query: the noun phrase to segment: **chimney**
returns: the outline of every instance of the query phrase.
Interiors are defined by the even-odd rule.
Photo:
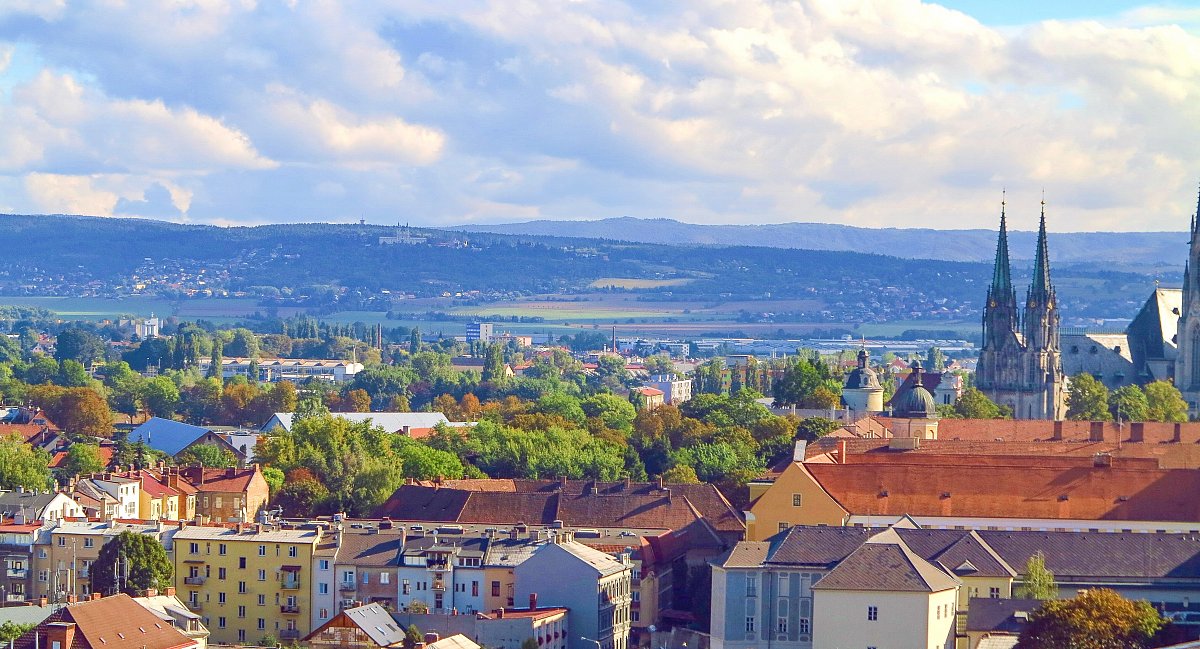
[[[76,631],[76,624],[71,622],[53,622],[46,625],[46,649],[69,649],[73,643]]]
[[[839,439],[837,449],[837,462],[840,464],[845,464],[846,462],[848,450],[848,442],[844,439]]]
[[[624,479],[624,490],[628,491],[631,487],[631,479],[628,475]]]
[[[505,610],[504,607],[500,607],[497,611],[497,619],[504,619]]]
[[[1105,423],[1100,421],[1092,421],[1090,424],[1089,441],[1096,442],[1100,442],[1104,441],[1104,431]]]
[[[529,596],[529,608],[531,612],[537,610],[537,602],[538,598],[537,593],[531,592]]]
[[[1063,440],[1064,430],[1064,422],[1061,420],[1057,420],[1053,422],[1053,431],[1052,440],[1057,441]]]
[[[159,594],[157,588],[147,588],[144,592],[144,597],[155,597]]]
[[[38,604],[40,607],[44,607],[48,606],[48,597],[46,596],[41,596],[39,599]]]
[[[255,527],[255,533],[258,534],[262,534],[263,532],[263,524],[259,523],[256,523],[254,527]]]
[[[176,595],[176,590],[174,586],[169,586],[164,589],[164,596],[172,597]]]
[[[664,485],[662,476],[660,474],[657,478],[657,489],[662,490]]]
[[[439,641],[440,637],[438,633],[432,632],[428,632],[424,634],[424,642],[428,645]]]
[[[1132,422],[1130,425],[1130,442],[1144,442],[1144,422]]]
[[[101,593],[97,592],[93,592],[92,594],[91,592],[89,599],[92,601],[96,601],[101,599],[102,597]]]
[[[1173,442],[1181,442],[1182,436],[1182,424],[1178,422],[1174,423],[1173,436]]]
[[[76,595],[72,594],[73,595],[67,595],[66,600],[68,605],[77,603],[78,599]]]

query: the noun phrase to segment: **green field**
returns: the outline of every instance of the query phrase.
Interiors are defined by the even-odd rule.
[[[684,285],[693,280],[685,278],[662,280],[627,278],[619,278],[605,277],[594,281],[589,285],[593,288],[647,289],[659,288]]]

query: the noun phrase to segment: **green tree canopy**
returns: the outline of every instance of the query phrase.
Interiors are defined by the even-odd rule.
[[[84,329],[70,328],[59,333],[56,339],[55,348],[55,359],[59,361],[72,360],[84,365],[88,365],[104,358],[106,349],[104,341],[97,335]]]
[[[1081,373],[1070,378],[1066,399],[1068,408],[1067,418],[1074,420],[1093,421],[1108,421],[1112,418],[1108,408],[1109,391],[1102,383],[1089,373]]]
[[[135,597],[148,588],[164,589],[173,585],[173,566],[162,544],[151,536],[126,530],[106,543],[100,550],[98,557],[89,569],[93,591],[109,595],[121,592]]]
[[[1186,422],[1188,417],[1188,406],[1181,393],[1170,381],[1156,381],[1145,385],[1145,392],[1147,403],[1147,417],[1148,421],[1169,422]]]
[[[1025,568],[1021,583],[1016,592],[1018,598],[1045,600],[1058,598],[1058,587],[1052,572],[1046,568],[1044,555],[1039,551],[1028,559]]]
[[[954,412],[958,417],[966,419],[997,419],[1004,418],[1004,413],[1001,408],[978,389],[973,387],[965,389],[953,407]]]
[[[98,445],[78,442],[71,445],[68,450],[62,466],[63,473],[70,476],[84,475],[104,471],[105,465]]]
[[[1151,646],[1152,639],[1166,622],[1147,601],[1128,601],[1113,590],[1102,588],[1088,589],[1072,599],[1047,601],[1030,615],[1029,622],[1023,630],[1016,649],[1137,649]]]
[[[179,464],[185,466],[193,466],[197,464],[207,467],[224,468],[237,466],[237,458],[231,451],[213,444],[198,444],[189,447],[180,452],[176,459]]]
[[[1109,412],[1115,420],[1127,422],[1140,422],[1148,420],[1149,410],[1147,396],[1138,385],[1125,385],[1111,392],[1108,399]]]
[[[47,489],[52,482],[48,465],[51,456],[41,449],[35,449],[26,443],[21,435],[15,433],[0,437],[0,489],[11,490],[21,487],[28,489]]]

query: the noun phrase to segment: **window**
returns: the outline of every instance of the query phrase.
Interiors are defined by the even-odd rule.
[[[218,567],[218,579],[221,580],[225,580],[226,578],[226,568],[222,567]]]
[[[218,546],[218,551],[219,555],[223,555],[222,556],[227,554],[227,548],[226,544],[222,543],[221,542]]]
[[[362,583],[365,585],[369,583],[369,573],[365,572],[362,575]]]
[[[298,550],[296,546],[290,546],[288,549],[288,556],[291,557],[297,557],[298,555]]]
[[[245,581],[239,581],[238,586],[238,592],[244,595],[247,591],[247,585]]]
[[[48,578],[49,570],[41,570],[39,573],[39,582],[47,582]]]
[[[43,548],[39,549],[38,556],[41,560],[47,558],[47,551]]]
[[[777,633],[784,634],[788,633],[788,619],[785,615],[777,618],[777,622],[776,629]]]
[[[785,531],[790,528],[790,523],[780,521],[778,525],[778,531]]]
[[[748,575],[746,578],[746,597],[756,597],[757,593],[757,577],[754,575]]]
[[[246,616],[246,607],[242,605],[238,605],[238,617],[241,618],[245,618]]]
[[[58,542],[57,544],[61,547],[65,547],[65,537],[60,536],[57,540]]]
[[[199,554],[199,544],[195,542],[191,542],[189,545],[189,553],[193,555]]]
[[[479,581],[472,581],[471,593],[473,597],[479,597]]]
[[[868,606],[867,611],[867,621],[878,621],[878,606]]]
[[[322,619],[326,619],[329,617],[329,613],[328,609],[322,608],[319,611],[319,618]]]
[[[632,611],[631,614],[631,621],[636,622],[640,621],[640,615],[639,611]]]
[[[410,583],[409,579],[403,579],[401,583],[401,594],[406,595],[410,594]],[[498,596],[498,587],[493,594]],[[497,584],[500,582],[493,582]]]
[[[322,582],[318,584],[319,594],[324,595],[329,593],[329,584]]]
[[[811,633],[811,624],[809,618],[802,617],[798,619],[798,626],[797,631],[801,634],[807,634]]]
[[[330,562],[323,559],[319,561],[319,570],[329,570]]]
[[[261,606],[265,606],[266,604],[266,598],[265,594],[259,594],[258,597],[258,605]]]
[[[380,574],[380,584],[390,584],[390,573],[384,572]]]
[[[747,616],[745,620],[745,627],[747,633],[753,633],[755,630],[755,618],[751,616]]]
[[[260,630],[265,630],[266,626],[266,622],[264,618],[258,618],[257,621],[257,628]]]
[[[989,590],[989,598],[995,599],[1000,598],[1000,587],[990,587]]]
[[[792,493],[792,507],[802,507],[802,494],[796,493]]]
[[[94,547],[94,539],[90,538],[85,538],[84,541],[84,548],[90,548]]]
[[[246,629],[238,629],[238,643],[246,643]]]
[[[500,597],[500,589],[501,585],[500,581],[491,581],[491,597]],[[404,581],[407,583],[407,580]]]
[[[246,558],[244,557],[240,557],[239,560],[239,569],[245,569],[246,567]]]
[[[261,581],[265,581],[266,579],[266,570],[264,569],[259,569],[258,572],[258,580]]]
[[[222,629],[226,628],[226,619],[224,616],[220,616],[219,618],[218,616],[218,628]]]
[[[219,508],[218,509],[222,507],[222,496],[214,496],[214,500],[215,508]]]
[[[224,592],[219,592],[218,595],[218,601],[221,605],[226,603],[226,593]]]
[[[258,556],[262,557],[267,555],[266,554],[266,545],[259,545],[258,548]]]

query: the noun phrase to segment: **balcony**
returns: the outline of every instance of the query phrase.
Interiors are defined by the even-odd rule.
[[[284,640],[297,640],[301,637],[298,629],[284,629],[279,632],[279,639]]]
[[[187,585],[202,585],[206,582],[206,577],[199,575],[195,575],[193,576],[189,576],[184,578],[184,583]]]
[[[432,584],[432,590],[436,591],[440,591],[444,592],[446,590],[446,586],[444,582],[434,581]]]
[[[343,593],[348,592],[355,592],[357,589],[356,582],[344,582],[339,585],[338,590]]]
[[[300,613],[300,606],[292,604],[285,604],[280,606],[281,613],[286,614],[295,615]]]
[[[301,580],[297,579],[285,579],[280,584],[280,590],[299,590],[301,586]]]
[[[28,573],[28,569],[18,568],[10,568],[6,570],[7,577],[12,578],[16,578],[23,579],[27,577]]]
[[[190,599],[187,603],[188,608],[194,612],[198,612],[203,610],[203,603],[197,600],[192,602]]]
[[[89,579],[89,569],[85,568],[77,570],[77,575],[79,579]]]

